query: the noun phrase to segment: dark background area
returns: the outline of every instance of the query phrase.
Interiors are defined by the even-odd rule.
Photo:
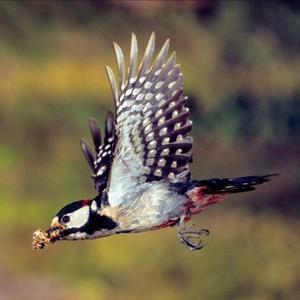
[[[200,1],[0,1],[0,219],[2,244],[0,248],[0,299],[100,299],[109,297],[113,299],[296,299],[300,297],[300,245],[299,230],[300,200],[299,176],[300,158],[300,6],[298,1]],[[42,252],[31,252],[31,234],[39,227],[46,228],[59,208],[69,202],[95,195],[90,174],[79,147],[79,138],[88,135],[87,118],[94,116],[103,124],[106,111],[114,107],[104,66],[109,65],[115,69],[115,61],[111,44],[114,40],[122,47],[128,59],[131,32],[135,32],[142,52],[152,31],[157,35],[157,52],[167,37],[171,38],[171,51],[175,49],[185,77],[185,93],[190,97],[189,106],[192,112],[194,145],[194,162],[191,166],[194,178],[225,177],[272,173],[281,173],[270,183],[260,187],[257,191],[234,196],[195,218],[197,225],[211,230],[211,234],[202,252],[190,252],[178,243],[175,228],[143,234],[118,236],[94,241],[71,243],[60,243]]]

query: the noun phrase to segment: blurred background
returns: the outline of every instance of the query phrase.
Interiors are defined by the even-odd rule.
[[[3,1],[0,6],[0,299],[162,299],[166,300],[193,299],[300,299],[300,186],[300,6],[298,1],[222,1],[212,0],[164,2],[154,1]],[[237,195],[217,206],[212,207],[194,219],[198,226],[210,229],[211,233],[202,252],[191,252],[178,242],[176,228],[142,234],[117,236],[93,241],[58,243],[41,252],[31,251],[32,232],[38,228],[46,229],[54,215],[66,203],[95,195],[89,169],[79,148],[79,138],[88,135],[88,118],[93,115],[103,124],[106,111],[113,108],[113,102],[105,72],[105,65],[116,66],[111,44],[117,40],[128,56],[131,32],[136,32],[142,50],[153,30],[157,36],[157,47],[161,46],[167,37],[171,37],[171,50],[176,50],[185,78],[185,88],[194,121],[194,162],[191,167],[194,178],[280,173],[271,183],[260,186],[256,192]]]

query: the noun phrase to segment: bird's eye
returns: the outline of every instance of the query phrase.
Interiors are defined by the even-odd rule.
[[[65,224],[69,222],[70,221],[70,217],[68,215],[64,215],[61,220],[63,224],[64,223]]]

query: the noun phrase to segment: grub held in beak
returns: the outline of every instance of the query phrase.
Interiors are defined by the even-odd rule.
[[[66,227],[59,222],[57,217],[56,217],[52,220],[50,228],[45,231],[38,230],[33,233],[33,241],[32,246],[34,250],[38,249],[42,249],[49,245],[50,243],[54,243],[55,241],[59,240],[62,235],[63,231]]]
[[[66,226],[61,224],[58,219],[58,217],[55,217],[52,221],[50,227],[46,230],[46,234],[49,236],[51,244],[52,243],[53,243],[60,238],[63,231],[66,227]]]

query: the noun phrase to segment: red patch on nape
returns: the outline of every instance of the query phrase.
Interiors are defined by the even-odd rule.
[[[92,201],[93,200],[87,199],[85,199],[81,201],[82,207],[85,206],[90,205]]]

